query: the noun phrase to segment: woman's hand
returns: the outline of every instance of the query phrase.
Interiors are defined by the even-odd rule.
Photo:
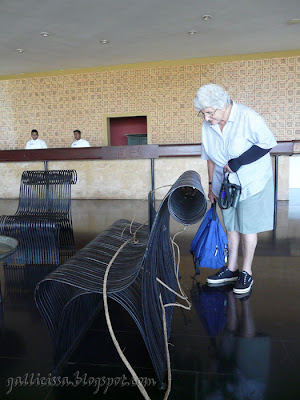
[[[233,172],[230,168],[228,164],[228,162],[224,167],[224,171],[226,172],[233,173]]]
[[[211,186],[209,186],[209,190],[208,197],[212,204],[213,203],[216,201],[216,203],[218,198],[217,197],[213,192]]]

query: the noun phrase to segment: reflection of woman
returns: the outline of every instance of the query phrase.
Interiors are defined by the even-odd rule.
[[[239,325],[237,315],[236,300],[232,292],[228,294],[228,314],[227,327],[222,340],[220,348],[220,361],[225,367],[229,366],[235,376],[235,381],[228,383],[226,387],[227,391],[235,395],[237,399],[263,399],[264,397],[269,370],[270,342],[269,337],[256,334],[249,298],[241,299],[241,320]]]
[[[208,391],[206,400],[219,399],[234,399],[239,400],[243,399],[256,400],[260,400],[264,399],[269,371],[270,339],[266,336],[257,334],[256,332],[250,304],[250,295],[241,299],[241,313],[239,322],[237,308],[237,300],[232,291],[227,294],[227,319],[225,329],[219,345],[215,344],[215,349],[214,353],[216,358],[217,372],[221,373],[220,378],[211,382],[212,386]]]
[[[237,280],[233,291],[240,294],[249,292],[253,283],[251,266],[257,242],[257,233],[273,229],[273,179],[271,162],[269,152],[276,142],[272,133],[260,115],[244,105],[235,103],[219,85],[210,84],[200,87],[194,100],[194,105],[203,119],[201,157],[207,161],[209,180],[209,198],[213,203],[219,194],[223,176],[223,169],[230,173],[230,182],[242,185],[241,197],[236,208],[231,207],[227,210],[223,210],[223,218],[227,233],[229,245],[229,252],[228,267],[224,267],[216,274],[208,278],[208,283],[221,284],[230,283]],[[240,239],[242,243],[243,256],[242,273],[238,273],[238,249]]]

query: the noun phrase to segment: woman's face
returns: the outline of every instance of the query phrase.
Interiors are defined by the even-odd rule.
[[[215,109],[212,107],[206,107],[205,109],[201,110],[201,112],[205,120],[205,121],[209,122],[213,125],[217,124],[223,121],[224,119],[225,111],[225,107],[221,109]]]

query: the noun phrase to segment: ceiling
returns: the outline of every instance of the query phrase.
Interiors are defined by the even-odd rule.
[[[300,0],[210,0],[206,2],[201,0],[32,0],[0,0],[0,75],[7,75],[34,72],[157,61],[267,52],[300,49],[300,24],[288,24],[288,20],[300,18]],[[207,13],[213,17],[205,22],[201,17]],[[42,37],[40,32],[49,32],[49,37]],[[107,39],[109,44],[99,44],[101,39]],[[187,34],[190,29],[198,32],[193,35]],[[25,49],[21,54],[15,49]]]

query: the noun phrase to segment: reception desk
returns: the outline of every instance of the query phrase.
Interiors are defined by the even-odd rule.
[[[195,170],[200,174],[204,190],[207,191],[208,186],[206,161],[201,159],[201,145],[196,143],[191,145],[154,145],[110,146],[90,148],[66,148],[31,150],[0,150],[0,173],[2,178],[0,189],[0,198],[5,199],[19,198],[20,177],[24,170],[59,169],[75,169],[78,174],[78,182],[72,189],[72,199],[145,199],[151,189],[173,184],[178,177],[186,170]],[[288,200],[289,155],[294,154],[295,142],[279,142],[277,146],[271,150],[271,154],[273,159],[276,179],[276,197],[280,200]],[[169,187],[165,187],[156,192],[155,197],[162,200]]]

